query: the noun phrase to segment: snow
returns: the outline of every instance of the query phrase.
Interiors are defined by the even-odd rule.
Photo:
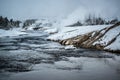
[[[65,46],[66,51],[67,50],[70,49],[74,49],[76,48],[72,45],[67,45],[69,46]]]
[[[49,36],[48,39],[55,40],[62,40],[74,37],[78,35],[80,35],[90,32],[103,29],[104,28],[109,26],[111,25],[96,25],[92,26],[83,26],[69,27],[62,27],[60,31],[59,29],[59,32],[56,34]]]
[[[29,26],[28,26],[26,30],[34,30],[34,28],[40,28],[37,30],[45,30],[51,28],[55,26],[57,26],[58,22],[59,21],[55,20],[51,19],[52,20],[46,19],[42,19],[38,20],[33,24]]]
[[[114,42],[110,45],[106,47],[105,48],[105,49],[116,50],[120,50],[120,34],[115,41],[116,42]]]
[[[120,26],[117,27],[110,30],[101,38],[96,42],[95,41],[94,45],[97,44],[107,45],[108,43],[109,42],[114,38],[120,33]]]
[[[95,34],[95,32],[93,32],[91,37],[93,37]]]
[[[53,33],[57,33],[58,31],[58,29],[56,28],[53,28],[45,30],[45,32],[50,33],[48,34]]]
[[[92,36],[94,36],[95,32],[92,31],[98,31],[107,27],[107,28],[111,26],[112,25],[93,25],[95,26],[91,25],[93,26],[82,26],[68,27],[60,27],[62,28],[58,30],[58,33],[48,36],[48,39],[55,40],[62,40],[75,37],[79,35],[81,35],[91,32],[93,32]],[[118,38],[113,42],[113,43],[106,47],[105,48],[105,49],[116,50],[120,50],[120,45],[119,47],[120,43],[120,36],[117,37],[118,34],[120,34],[120,26],[116,26],[118,27],[113,28],[106,33],[105,35],[95,42],[94,41],[93,45],[98,44],[100,44],[104,46],[108,45],[108,43],[116,37]],[[70,46],[66,46],[65,49],[73,49],[74,47],[73,48],[70,44]],[[105,31],[104,29],[101,33],[103,34]]]

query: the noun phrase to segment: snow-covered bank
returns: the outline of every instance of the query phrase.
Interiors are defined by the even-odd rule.
[[[120,46],[119,48],[120,42],[120,22],[117,23],[113,25],[101,25],[87,26],[71,27],[65,27],[59,31],[59,32],[48,37],[49,41],[50,40],[60,41],[61,44],[68,45],[73,45],[77,47],[92,48],[101,50],[105,50],[115,52],[120,52]]]
[[[112,26],[110,25],[96,25],[92,26],[84,26],[70,27],[63,27],[59,33],[49,36],[48,39],[55,40],[62,40],[70,38],[75,37],[79,35],[82,35],[93,31],[100,30],[107,27]]]

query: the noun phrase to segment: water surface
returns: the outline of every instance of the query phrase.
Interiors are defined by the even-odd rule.
[[[58,43],[46,40],[46,37],[49,36],[49,35],[41,31],[28,31],[26,35],[12,36],[11,38],[10,36],[2,37],[0,39],[0,80],[120,80],[120,56],[115,54],[112,54],[108,52],[93,50],[77,48],[79,49],[66,49],[65,46],[63,46]]]

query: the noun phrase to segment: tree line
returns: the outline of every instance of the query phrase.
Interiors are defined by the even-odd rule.
[[[23,24],[23,28],[25,28],[33,24],[38,20],[36,19],[29,19],[25,20]]]
[[[9,20],[7,17],[4,17],[0,16],[0,29],[9,29],[15,27],[19,27],[21,22],[22,21],[17,20],[15,21],[12,19]]]
[[[116,18],[115,18],[111,20],[105,20],[105,19],[101,17],[97,17],[94,15],[89,14],[88,17],[87,15],[83,23],[81,21],[77,21],[77,22],[71,25],[67,25],[72,27],[73,26],[83,26],[86,25],[84,26],[91,25],[103,25],[114,24],[120,21]]]

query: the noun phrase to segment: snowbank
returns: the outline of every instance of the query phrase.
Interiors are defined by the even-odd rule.
[[[70,38],[75,37],[78,35],[86,34],[86,33],[98,30],[100,30],[106,27],[111,26],[109,25],[96,25],[92,26],[84,26],[70,27],[64,27],[61,29],[62,30],[57,33],[57,34],[49,36],[48,39],[55,40],[62,40]]]

